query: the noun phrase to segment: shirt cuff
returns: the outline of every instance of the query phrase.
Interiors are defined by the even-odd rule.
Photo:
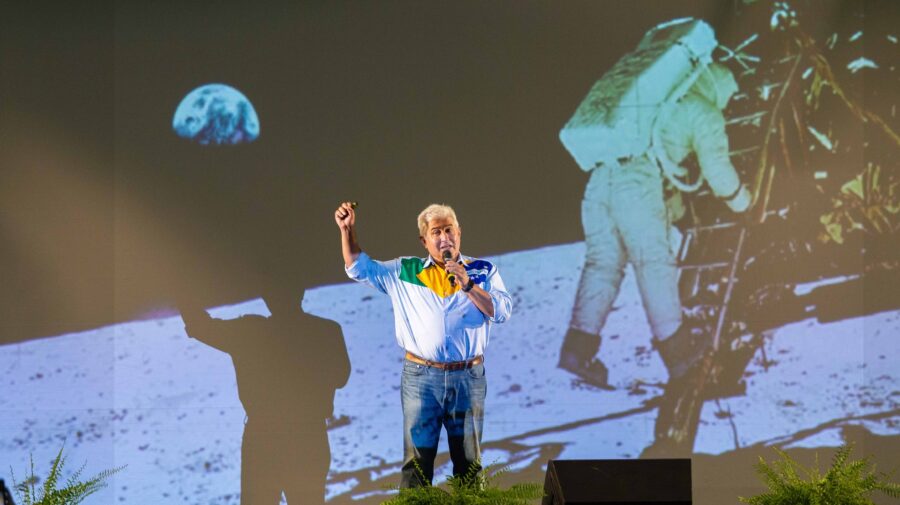
[[[493,305],[494,313],[493,317],[488,317],[488,320],[493,323],[499,324],[505,322],[508,318],[511,312],[508,305],[510,302],[505,297],[497,295],[493,293],[489,293]]]
[[[365,269],[365,265],[369,260],[368,255],[364,252],[360,252],[357,258],[351,265],[347,266],[345,264],[345,272],[349,278],[356,280],[361,278]]]

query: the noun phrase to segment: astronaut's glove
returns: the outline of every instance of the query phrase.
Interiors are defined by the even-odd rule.
[[[723,199],[728,206],[733,212],[740,213],[747,210],[752,202],[752,198],[750,193],[746,186],[740,185],[735,193],[724,198]]]

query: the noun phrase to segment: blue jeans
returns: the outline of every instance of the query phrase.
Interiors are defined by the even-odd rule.
[[[480,453],[486,392],[486,381],[484,365],[480,364],[462,370],[448,371],[404,361],[401,383],[401,400],[404,417],[404,461],[401,478],[401,488],[430,484],[433,478],[434,464],[442,426],[446,429],[454,476],[463,476],[480,469]]]

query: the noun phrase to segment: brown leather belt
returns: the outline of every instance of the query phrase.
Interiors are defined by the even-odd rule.
[[[424,359],[410,352],[406,352],[405,359],[414,363],[447,371],[453,371],[467,369],[477,365],[483,363],[483,356],[480,355],[470,360],[465,361],[447,362],[436,362]]]

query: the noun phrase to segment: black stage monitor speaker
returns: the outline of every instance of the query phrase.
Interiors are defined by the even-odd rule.
[[[691,484],[691,464],[689,459],[646,459],[642,460],[549,460],[544,489],[545,495],[542,505],[633,505],[643,504],[666,505],[688,505],[692,503]]]

